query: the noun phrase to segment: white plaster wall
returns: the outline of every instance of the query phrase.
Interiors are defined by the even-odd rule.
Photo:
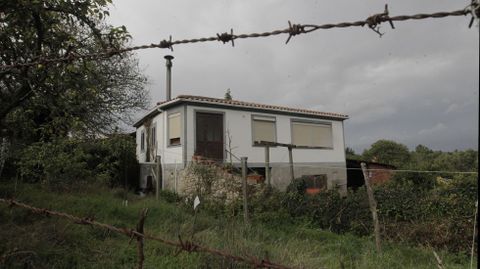
[[[137,159],[139,162],[140,163],[144,163],[146,158],[146,154],[145,151],[141,151],[141,132],[145,130],[144,126],[140,126],[140,127],[136,129],[136,153]]]
[[[265,152],[263,147],[256,147],[252,146],[252,115],[262,115],[276,117],[277,138],[277,142],[291,144],[291,119],[317,120],[312,118],[297,117],[267,113],[263,113],[202,107],[187,105],[187,161],[190,161],[194,152],[194,125],[195,111],[204,111],[221,112],[225,113],[225,143],[228,143],[226,132],[229,132],[232,139],[232,152],[239,157],[247,156],[249,163],[260,163],[264,162]],[[319,121],[332,123],[333,149],[293,149],[293,158],[295,163],[337,162],[345,163],[345,150],[342,121],[337,121],[318,119]],[[288,163],[288,150],[284,147],[271,148],[270,159],[271,163]]]
[[[250,164],[264,162],[264,147],[252,147],[252,115],[260,115],[276,117],[277,138],[277,142],[287,144],[291,143],[291,119],[295,119],[316,120],[312,118],[298,117],[268,113],[264,113],[193,106],[189,105],[187,108],[187,119],[185,124],[184,116],[185,110],[184,106],[175,107],[164,111],[152,119],[152,124],[156,124],[157,132],[157,153],[162,156],[162,163],[183,165],[183,148],[185,147],[187,151],[186,158],[187,162],[191,161],[195,147],[195,111],[207,111],[224,113],[225,129],[225,143],[228,143],[227,132],[229,132],[232,139],[232,151],[236,156],[241,157],[246,156]],[[317,121],[328,122],[332,124],[333,149],[293,149],[293,158],[295,163],[311,163],[326,162],[345,163],[343,127],[342,121],[338,121],[319,119]],[[181,146],[168,147],[167,134],[167,122],[168,114],[180,112],[182,121]],[[271,163],[288,163],[288,150],[283,147],[271,148],[270,159]],[[141,131],[145,130],[144,125],[136,129],[136,147],[137,157],[140,163],[145,163],[145,152],[141,152],[140,147]],[[186,139],[184,129],[186,125]],[[233,162],[238,162],[235,158]]]
[[[177,164],[182,165],[183,159],[183,143],[185,142],[184,135],[184,124],[183,120],[184,110],[183,106],[179,106],[171,109],[164,110],[161,114],[156,116],[161,123],[162,129],[158,129],[158,151],[162,158],[162,163],[167,164]],[[176,112],[180,112],[182,121],[181,126],[182,124],[181,141],[181,145],[177,146],[168,146],[168,135],[167,120],[169,114],[178,113]]]

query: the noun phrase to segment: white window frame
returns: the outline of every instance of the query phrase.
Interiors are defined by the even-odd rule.
[[[167,132],[166,136],[167,142],[167,147],[181,147],[182,145],[182,132],[183,128],[182,123],[182,115],[181,111],[176,111],[167,114]],[[179,137],[179,143],[177,144],[173,144],[171,143],[170,132],[170,118],[172,117],[176,117],[178,114],[180,129],[180,133],[178,139]]]
[[[140,151],[143,152],[145,151],[145,129],[143,129],[142,131],[141,129],[140,140],[141,140],[140,143]]]
[[[157,131],[156,124],[153,124],[150,128],[150,135],[151,141],[150,141],[152,146],[155,147],[156,145],[157,139],[156,135],[157,137]]]
[[[272,116],[261,115],[257,114],[252,114],[251,117],[251,129],[252,145],[255,146],[261,146],[257,144],[255,140],[255,127],[254,122],[256,121],[273,122],[274,124],[274,141],[271,141],[275,143],[277,142],[277,122],[276,117]]]
[[[292,118],[290,123],[291,135],[291,144],[294,144],[294,125],[295,123],[304,124],[319,125],[328,126],[330,127],[331,135],[331,146],[326,147],[324,146],[312,146],[300,145],[296,146],[299,148],[312,149],[328,149],[333,150],[334,148],[333,126],[331,122],[319,121],[302,119],[298,119]]]

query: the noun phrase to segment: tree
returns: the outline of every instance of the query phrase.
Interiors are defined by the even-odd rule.
[[[131,53],[92,60],[81,60],[58,63],[42,64],[35,66],[8,69],[0,71],[0,125],[2,136],[13,137],[29,142],[50,140],[54,137],[60,137],[75,133],[85,135],[111,132],[119,121],[128,121],[130,112],[145,107],[148,102],[148,96],[145,87],[146,79],[139,71],[137,62]],[[0,5],[0,64],[27,63],[37,59],[65,57],[71,55],[84,54],[124,47],[130,38],[124,26],[114,27],[106,24],[104,18],[109,15],[107,7],[111,0],[71,1],[39,0],[33,1],[3,0]]]
[[[435,152],[426,146],[422,145],[417,145],[415,149],[415,151],[411,152],[411,161],[410,168],[416,170],[433,170],[432,166],[434,158],[435,159],[437,155],[438,157],[439,152]]]
[[[361,159],[361,156],[356,154],[353,148],[347,147],[345,149],[346,158],[348,159],[357,160]]]
[[[225,94],[224,99],[228,100],[232,100],[232,97],[230,88],[228,89],[227,90]]]
[[[387,140],[379,140],[370,146],[371,147],[363,152],[363,158],[368,160],[387,164],[395,166],[398,168],[400,168],[408,166],[410,159],[410,153],[408,149],[405,145],[393,141]]]

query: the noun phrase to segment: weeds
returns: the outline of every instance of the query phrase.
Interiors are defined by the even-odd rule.
[[[213,216],[206,210],[199,209],[194,240],[203,244],[241,254],[250,253],[259,256],[268,256],[271,260],[297,267],[314,268],[433,268],[436,262],[429,249],[420,247],[413,248],[400,244],[385,243],[383,255],[376,255],[373,241],[367,237],[360,237],[350,234],[339,235],[316,228],[313,223],[303,222],[279,221],[261,222],[257,220],[248,229],[243,226],[243,221],[234,215],[220,214]],[[56,219],[33,216],[22,211],[10,210],[4,206],[0,206],[0,256],[15,250],[36,252],[36,255],[11,257],[0,265],[3,268],[132,268],[136,263],[135,244],[128,244],[123,237]],[[84,216],[93,214],[96,219],[123,227],[135,227],[139,210],[147,206],[150,210],[144,227],[148,233],[163,235],[168,238],[175,240],[178,234],[187,235],[191,230],[193,219],[192,211],[179,206],[182,201],[176,203],[166,202],[168,198],[158,201],[149,197],[142,199],[131,196],[129,206],[122,206],[123,197],[115,197],[115,190],[93,188],[86,193],[49,193],[38,189],[36,184],[21,184],[15,198],[43,207],[48,207]],[[174,257],[175,250],[149,240],[145,241],[145,268],[248,268],[225,259],[213,258],[209,255],[194,253],[181,253]],[[438,253],[448,268],[465,268],[469,262],[466,258],[443,251]],[[4,184],[0,188],[0,197],[11,196],[13,186]]]

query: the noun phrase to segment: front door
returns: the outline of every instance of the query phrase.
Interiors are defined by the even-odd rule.
[[[223,162],[224,154],[224,146],[223,123],[223,114],[200,112],[196,112],[196,145],[195,154],[218,162]]]

